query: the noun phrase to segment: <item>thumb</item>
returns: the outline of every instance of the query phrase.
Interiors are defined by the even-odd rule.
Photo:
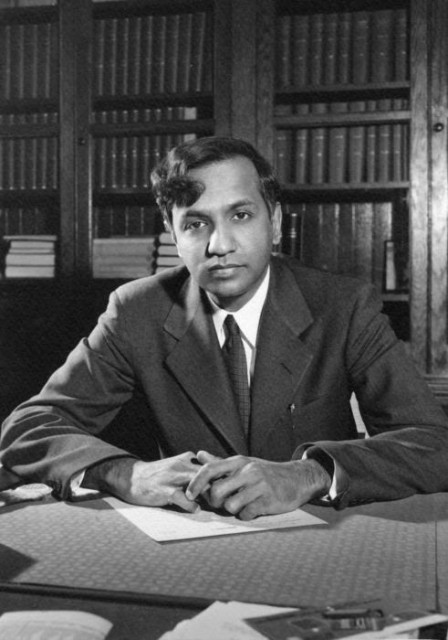
[[[194,501],[188,499],[185,494],[183,490],[177,488],[170,496],[168,504],[174,505],[188,512],[193,513],[200,510],[199,505]]]

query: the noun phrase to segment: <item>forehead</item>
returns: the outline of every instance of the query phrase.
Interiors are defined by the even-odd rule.
[[[202,183],[205,188],[201,195],[193,206],[197,206],[201,202],[217,199],[226,201],[228,198],[237,196],[240,197],[250,198],[256,201],[262,200],[260,188],[260,179],[253,163],[248,159],[238,155],[237,157],[209,164],[190,171],[188,175],[194,180]]]

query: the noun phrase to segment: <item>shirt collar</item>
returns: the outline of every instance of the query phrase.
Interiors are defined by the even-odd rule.
[[[237,322],[244,339],[250,344],[252,348],[255,348],[259,324],[263,308],[267,295],[270,277],[270,267],[268,267],[266,274],[257,290],[251,299],[240,309],[232,314]],[[224,338],[223,323],[229,312],[221,308],[208,296],[212,307],[214,325],[219,339],[222,345]]]

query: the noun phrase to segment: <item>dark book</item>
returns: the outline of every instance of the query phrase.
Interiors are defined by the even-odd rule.
[[[385,258],[385,243],[392,238],[392,216],[393,214],[391,202],[379,202],[373,204],[373,229],[372,252],[372,281],[380,291],[384,289],[385,276],[384,272]]]
[[[93,21],[94,35],[93,48],[94,74],[93,91],[95,96],[103,96],[105,92],[104,86],[105,80],[105,41],[106,23],[104,19],[97,19]]]
[[[141,91],[146,94],[150,94],[153,90],[153,27],[154,17],[151,15],[142,17],[141,59]]]
[[[348,181],[352,183],[358,183],[362,182],[366,179],[365,175],[366,155],[366,127],[362,125],[360,126],[352,126],[348,127]],[[366,107],[365,101],[354,101],[349,104],[350,111],[357,113],[365,111]]]
[[[292,15],[280,15],[277,20],[276,57],[276,85],[279,89],[287,87],[291,84],[291,51]]]
[[[301,87],[305,86],[309,83],[308,75],[309,57],[310,53],[309,42],[309,15],[298,14],[293,16],[292,65],[292,81],[294,86]]]
[[[129,19],[129,47],[128,70],[129,78],[128,91],[130,95],[137,95],[141,93],[143,89],[143,84],[141,80],[142,56],[141,58],[142,40],[142,17],[137,16]]]
[[[122,17],[117,22],[117,94],[125,96],[129,94],[129,87],[128,83],[130,70],[129,62],[130,30],[130,18],[126,17]]]
[[[204,70],[204,61],[206,34],[207,16],[206,12],[198,12],[193,14],[193,32],[192,41],[191,64],[191,81],[190,90],[194,92],[199,92],[203,90]]]
[[[324,42],[324,14],[312,14],[310,17],[310,45],[311,49],[310,62],[310,84],[317,86],[323,84]]]
[[[394,62],[393,59],[393,18],[394,14],[392,10],[377,10],[372,13],[372,21],[371,60],[371,82],[380,83],[392,80]]]
[[[331,85],[337,83],[337,68],[338,24],[338,13],[329,13],[324,15],[324,40],[323,47],[324,51],[323,64],[323,83]]]
[[[394,13],[395,18],[393,39],[394,47],[394,80],[398,81],[407,80],[409,77],[409,58],[408,15],[406,9],[396,9]]]
[[[328,134],[329,141],[328,156],[328,170],[329,174],[328,178],[330,183],[339,184],[347,181],[348,173],[348,143],[347,145],[348,134],[346,126],[329,127]],[[334,102],[330,104],[331,112],[336,114],[341,113],[346,113],[349,105],[345,102]]]
[[[377,147],[377,139],[378,125],[374,124],[369,124],[366,128],[366,182],[373,183],[377,181],[377,158],[378,154]],[[377,110],[377,104],[375,100],[369,100],[367,103],[367,111],[374,112]]]
[[[337,79],[339,84],[346,84],[351,82],[352,53],[351,48],[351,18],[352,14],[348,12],[342,12],[338,14],[338,50],[337,54],[338,58],[337,69]]]
[[[24,24],[24,40],[25,44],[24,49],[24,93],[26,98],[38,98],[38,88],[37,84],[38,80],[38,69],[37,65],[38,61],[38,29],[37,24],[33,23]]]
[[[292,154],[292,141],[293,131],[286,129],[277,129],[276,134],[276,142],[275,165],[277,176],[281,183],[287,183],[291,182]]]
[[[319,184],[324,183],[327,179],[327,162],[328,140],[328,129],[324,127],[315,127],[310,130],[310,180],[311,184]],[[311,107],[313,113],[318,114],[322,114],[327,112],[327,104],[323,103],[314,103]]]
[[[378,126],[378,157],[377,178],[380,183],[386,183],[392,179],[392,124],[382,124]]]
[[[192,34],[193,24],[193,13],[184,13],[180,15],[179,22],[179,44],[178,67],[177,73],[178,81],[178,85],[177,90],[182,93],[190,92],[191,78]]]
[[[12,54],[11,39],[11,25],[6,24],[0,26],[0,90],[2,99],[7,100],[11,99],[11,75],[12,65],[11,58]]]
[[[354,265],[352,275],[363,279],[370,282],[372,281],[373,261],[372,240],[373,242],[373,222],[374,216],[372,203],[354,203],[355,226],[354,249]]]
[[[105,95],[113,96],[117,94],[117,53],[118,20],[115,18],[109,18],[105,20],[105,55],[104,78],[104,89]]]
[[[339,215],[338,258],[337,271],[341,274],[352,274],[355,261],[354,257],[355,251],[355,245],[354,241],[355,235],[355,211],[353,203],[345,202],[339,203]]]
[[[168,17],[165,15],[155,15],[154,20],[153,51],[153,91],[156,93],[162,93],[167,90],[166,82],[167,44],[167,25]]]
[[[298,128],[294,130],[294,177],[293,182],[297,184],[306,184],[308,181],[309,159],[309,137],[310,131],[306,128]]]
[[[38,61],[39,79],[38,85],[39,93],[39,97],[48,99],[51,98],[51,67],[52,27],[51,23],[39,23],[38,27],[39,33],[39,63]]]
[[[166,56],[166,74],[165,91],[172,93],[178,92],[178,70],[180,50],[179,48],[180,34],[180,14],[169,14],[167,17]]]
[[[366,84],[369,78],[369,57],[370,29],[370,21],[369,19],[370,13],[366,11],[357,11],[353,13],[352,23],[353,21],[353,47],[352,51],[353,67],[353,83],[361,85]]]
[[[25,82],[25,24],[12,24],[11,43],[11,61],[12,65],[11,74],[11,99],[23,99],[25,96],[24,90]]]

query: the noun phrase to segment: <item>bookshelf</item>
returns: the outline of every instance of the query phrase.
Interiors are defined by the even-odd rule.
[[[273,104],[274,162],[284,188],[286,204],[283,250],[302,259],[305,264],[334,272],[350,274],[373,282],[389,303],[406,300],[409,289],[409,215],[407,209],[407,194],[409,189],[410,99],[410,3],[400,0],[395,2],[321,3],[278,1],[275,8],[275,71]]]

